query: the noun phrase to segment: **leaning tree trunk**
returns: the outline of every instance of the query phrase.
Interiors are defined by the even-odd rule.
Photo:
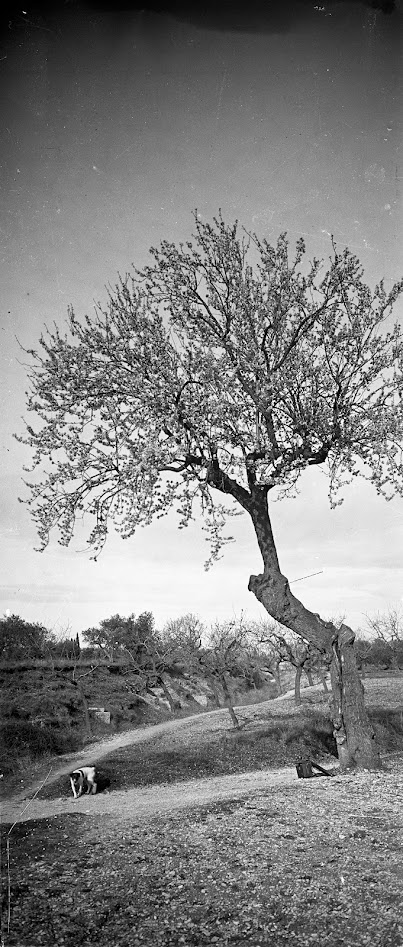
[[[211,688],[215,701],[217,708],[221,708],[222,704],[221,694],[216,680],[213,673],[201,662],[200,665],[203,675],[206,679]]]
[[[245,506],[251,516],[264,564],[264,574],[250,576],[248,587],[274,619],[310,641],[331,662],[331,678],[333,698],[333,722],[341,770],[356,767],[368,769],[378,769],[382,766],[373,730],[364,703],[364,693],[356,663],[353,645],[355,634],[346,624],[338,628],[331,622],[327,622],[308,609],[292,594],[287,578],[281,573],[269,515],[267,499],[267,488],[255,485],[251,492],[251,500]]]
[[[160,684],[171,711],[173,713],[180,708],[180,703],[178,706],[178,702],[173,698],[163,676],[161,674],[157,676],[157,680]]]

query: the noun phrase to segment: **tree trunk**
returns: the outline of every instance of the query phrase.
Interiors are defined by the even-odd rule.
[[[309,686],[313,686],[314,683],[312,671],[310,669],[306,669],[306,674],[308,681]]]
[[[213,693],[217,708],[220,708],[222,705],[221,695],[216,681],[213,674],[203,665],[201,665],[202,672],[211,688]]]
[[[336,740],[341,767],[344,770],[356,765],[360,768],[375,769],[382,766],[375,740],[375,735],[369,720],[364,701],[364,690],[356,664],[354,649],[354,634],[348,626],[342,625],[333,644],[333,658],[330,669],[333,700],[333,712],[334,734]]]
[[[162,675],[158,675],[157,678],[160,684],[166,698],[169,704],[171,711],[174,712],[178,709],[177,703],[172,696],[166,683]]]
[[[393,670],[399,670],[399,665],[398,663],[396,651],[393,643],[392,641],[391,648],[391,654],[390,669]]]
[[[84,714],[85,728],[87,737],[90,738],[92,735],[92,728],[90,715],[89,711],[88,702],[82,687],[79,682],[73,681],[75,683],[81,699]]]
[[[251,500],[247,508],[251,516],[264,564],[264,574],[250,576],[249,587],[272,618],[284,625],[311,642],[328,660],[332,655],[331,676],[333,699],[333,715],[334,729],[341,769],[345,770],[354,766],[367,769],[378,769],[382,766],[372,727],[365,708],[363,687],[357,669],[353,645],[355,635],[345,624],[339,628],[307,609],[291,592],[288,580],[281,572],[269,515],[267,499],[267,488],[254,486]]]
[[[294,687],[295,691],[295,704],[300,706],[301,702],[301,679],[303,668],[301,665],[296,668],[295,679],[295,683]]]
[[[234,708],[233,699],[228,681],[225,672],[221,674],[221,680],[223,688],[225,698],[225,702],[232,722],[235,728],[240,729],[240,723],[236,715]]]
[[[319,672],[319,676],[325,693],[329,693],[328,688],[326,677],[326,675],[320,671]]]
[[[274,673],[275,680],[278,692],[278,696],[281,696],[282,692],[282,685],[281,678],[280,665],[276,665],[275,669],[273,673]]]

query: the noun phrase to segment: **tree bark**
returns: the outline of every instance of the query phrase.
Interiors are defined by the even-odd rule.
[[[175,701],[171,694],[167,685],[162,675],[157,675],[157,680],[160,684],[166,698],[169,704],[171,712],[175,712],[178,708],[177,701]]]
[[[327,693],[329,692],[326,678],[326,675],[320,671],[319,674],[320,679],[323,687],[324,692]]]
[[[295,704],[300,706],[301,702],[301,679],[303,668],[301,665],[296,668],[294,689],[295,691]]]
[[[251,493],[251,499],[247,508],[252,519],[264,565],[264,574],[250,576],[248,587],[272,617],[310,642],[331,661],[331,678],[333,698],[333,722],[341,769],[345,770],[354,767],[369,769],[378,769],[382,766],[372,727],[364,703],[364,693],[356,664],[353,646],[354,632],[345,624],[339,628],[309,610],[292,594],[287,578],[281,573],[268,510],[267,489],[255,486]]]
[[[234,708],[233,699],[228,681],[227,676],[224,671],[220,676],[221,681],[223,688],[225,698],[225,702],[232,722],[235,728],[240,729],[240,723],[236,715]]]
[[[337,745],[341,768],[346,769],[356,766],[367,769],[376,769],[382,766],[375,740],[375,735],[369,720],[364,701],[364,690],[356,664],[354,649],[354,634],[348,626],[342,625],[333,643],[333,657],[330,669],[333,701],[333,713],[334,733]]]
[[[216,681],[212,672],[208,670],[204,664],[200,665],[203,674],[211,688],[216,704],[217,708],[220,708],[222,706],[221,695]]]
[[[281,696],[282,692],[282,687],[281,676],[280,665],[276,665],[273,673],[274,673],[275,680],[278,692],[278,696]]]

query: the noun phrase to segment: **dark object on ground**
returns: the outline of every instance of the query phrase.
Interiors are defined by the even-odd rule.
[[[101,792],[110,787],[111,780],[106,774],[97,770],[97,795]]]
[[[296,766],[298,778],[314,778],[322,775],[331,777],[333,774],[328,771],[307,757],[301,757]],[[318,770],[318,772],[313,773],[313,769]]]

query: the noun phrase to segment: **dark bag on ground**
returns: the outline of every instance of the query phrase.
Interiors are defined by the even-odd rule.
[[[327,771],[322,767],[318,764],[314,763],[308,758],[301,758],[296,765],[296,767],[298,778],[313,778],[322,775],[331,777],[329,776],[333,775]],[[319,771],[317,772],[313,772],[313,768]]]

